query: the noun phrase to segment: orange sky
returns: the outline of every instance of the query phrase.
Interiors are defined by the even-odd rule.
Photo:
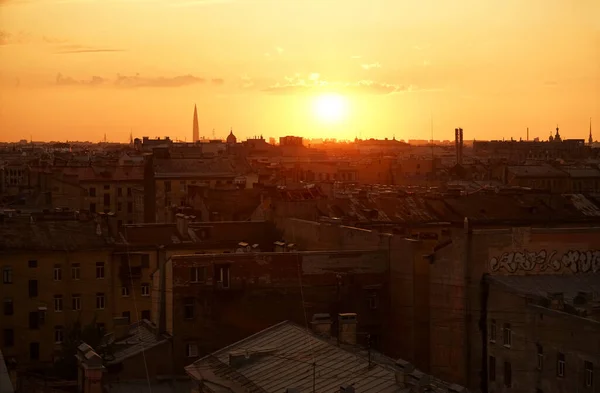
[[[231,126],[239,139],[254,135],[348,138],[363,137],[410,139],[428,139],[430,134],[430,119],[433,114],[435,139],[452,139],[454,127],[463,127],[466,139],[523,138],[528,126],[531,135],[546,138],[558,122],[563,137],[587,138],[590,116],[600,140],[600,0],[227,0],[0,0],[0,140],[18,140],[32,135],[34,140],[100,140],[106,132],[109,140],[127,141],[129,134],[191,138],[193,105],[197,103],[202,136],[225,137]],[[323,122],[312,111],[316,96],[335,92],[348,100],[347,115],[339,123]]]

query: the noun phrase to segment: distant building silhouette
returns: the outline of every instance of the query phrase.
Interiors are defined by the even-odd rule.
[[[194,143],[198,141],[199,139],[199,128],[198,119],[197,108],[195,104],[194,108],[193,123],[193,141]]]
[[[235,144],[237,143],[237,139],[235,135],[233,133],[231,128],[230,133],[227,137],[226,140],[227,145],[228,144]]]

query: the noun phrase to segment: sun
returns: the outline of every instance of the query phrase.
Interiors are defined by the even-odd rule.
[[[347,115],[347,100],[343,96],[336,94],[328,94],[317,97],[314,102],[314,107],[313,107],[315,116],[321,121],[329,123],[338,123],[344,120]]]

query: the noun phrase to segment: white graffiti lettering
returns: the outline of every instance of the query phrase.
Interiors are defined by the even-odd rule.
[[[503,270],[509,273],[516,273],[518,270],[528,272],[535,270],[542,272],[549,271],[557,272],[566,269],[573,273],[595,273],[600,272],[600,250],[590,250],[586,251],[574,250],[570,250],[566,252],[559,257],[557,251],[548,252],[543,250],[533,252],[526,250],[519,252],[506,252],[497,257],[492,257],[489,262],[489,267],[491,272],[497,272]]]

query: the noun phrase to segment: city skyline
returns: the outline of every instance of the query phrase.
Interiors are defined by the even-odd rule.
[[[0,0],[0,58],[6,59],[0,79],[0,137],[3,141],[34,140],[101,140],[106,133],[114,141],[129,141],[129,135],[165,136],[192,141],[192,107],[197,104],[199,136],[225,138],[232,127],[240,141],[255,135],[345,139],[364,138],[429,139],[433,119],[435,140],[451,140],[456,126],[465,129],[465,139],[525,139],[527,127],[531,138],[547,139],[558,123],[563,138],[587,139],[590,119],[600,119],[600,79],[598,72],[600,39],[599,2],[583,0],[575,5],[560,1],[530,1],[525,5],[516,1],[462,2],[459,6],[440,0],[417,5],[406,2],[377,1],[368,6],[359,1],[293,2],[282,3],[269,0],[191,1],[138,0],[134,1]]]

